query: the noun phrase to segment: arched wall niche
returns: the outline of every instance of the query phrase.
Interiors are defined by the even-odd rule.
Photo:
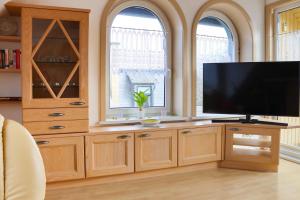
[[[169,50],[171,58],[170,64],[172,69],[172,94],[171,98],[173,101],[171,107],[171,113],[179,115],[186,115],[187,109],[183,102],[186,102],[186,98],[187,96],[184,89],[187,82],[186,78],[187,76],[186,71],[182,66],[186,66],[187,58],[184,54],[186,51],[186,36],[187,28],[185,19],[183,13],[175,0],[164,1],[158,0],[109,0],[107,3],[102,13],[100,25],[101,28],[100,33],[100,105],[100,120],[104,121],[106,117],[106,108],[108,103],[106,99],[107,91],[107,82],[106,78],[108,61],[108,54],[109,54],[107,42],[109,37],[108,32],[114,17],[122,10],[128,7],[136,5],[148,8],[161,18],[163,25],[167,26],[167,31],[170,31],[172,41],[170,41],[171,46]]]
[[[255,60],[255,50],[253,28],[250,16],[248,14],[240,5],[233,1],[223,0],[211,0],[203,4],[196,14],[193,21],[192,28],[192,84],[192,93],[191,97],[192,101],[192,115],[196,116],[196,71],[197,67],[196,56],[197,47],[196,49],[196,37],[197,25],[201,18],[208,15],[205,13],[214,12],[218,12],[224,15],[230,19],[237,32],[239,44],[238,43],[239,49],[239,61],[243,62]]]

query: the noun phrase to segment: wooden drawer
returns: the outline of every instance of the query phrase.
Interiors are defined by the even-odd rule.
[[[88,120],[73,120],[71,121],[61,121],[41,122],[25,122],[24,125],[32,135],[55,134],[60,133],[70,133],[79,132],[77,133],[84,132],[88,132]]]
[[[38,144],[44,163],[47,181],[48,182],[62,181],[67,180],[80,179],[85,177],[84,162],[84,136],[77,136],[56,138],[54,137],[45,136],[41,137],[35,137],[36,143]]]
[[[134,172],[134,133],[126,133],[124,134],[112,134],[102,135],[86,136],[85,140],[86,158],[86,171],[87,177],[92,177],[112,175],[119,174],[130,173]]]
[[[23,112],[23,122],[32,122],[51,121],[72,120],[87,120],[88,118],[88,108],[56,108],[52,109],[24,109]]]

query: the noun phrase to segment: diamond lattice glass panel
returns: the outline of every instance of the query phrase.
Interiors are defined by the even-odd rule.
[[[79,26],[80,28],[80,23],[77,21],[61,21],[72,41],[76,47],[79,52],[79,35],[80,31]]]
[[[46,35],[45,39],[42,42],[40,46],[38,46],[40,41],[43,36],[38,39],[37,37],[34,41],[38,41],[36,45],[36,49],[32,49],[37,51],[33,58],[34,61],[44,77],[50,86],[55,95],[59,95],[64,84],[78,61],[78,57],[66,37],[62,29],[56,21],[53,26],[50,30],[48,34],[44,32],[40,35]],[[37,21],[40,19],[34,19]]]
[[[45,83],[43,82],[37,73],[35,69],[32,69],[32,82],[33,80],[32,88],[32,92],[33,98],[51,98],[51,95],[46,87]]]
[[[52,21],[53,20],[47,19],[33,19],[32,22],[32,45],[33,49],[34,49],[49,26]]]
[[[62,98],[79,98],[79,69],[77,69],[74,75],[68,84],[61,97]]]

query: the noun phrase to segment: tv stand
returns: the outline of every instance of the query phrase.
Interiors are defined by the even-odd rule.
[[[286,123],[276,122],[266,121],[262,121],[257,119],[253,119],[252,120],[251,115],[246,115],[246,119],[242,118],[234,120],[217,119],[213,119],[212,122],[213,123],[237,123],[254,124],[262,124],[269,125],[284,126],[288,126],[288,124]]]

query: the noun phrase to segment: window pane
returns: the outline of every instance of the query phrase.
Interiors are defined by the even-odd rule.
[[[196,112],[197,116],[202,114],[203,112],[203,63],[229,62],[235,61],[235,46],[232,34],[230,30],[224,22],[217,18],[213,17],[207,17],[202,19],[201,19],[198,25],[197,29],[196,42],[197,53],[196,57],[197,61],[197,70],[196,93]]]
[[[126,108],[137,107],[133,100],[133,92],[146,88],[150,88],[151,91],[147,105],[150,107],[165,107],[166,73],[166,57],[166,34],[157,16],[150,11],[140,7],[130,7],[119,13],[114,20],[112,25],[110,39],[110,97],[109,101],[110,108]]]

